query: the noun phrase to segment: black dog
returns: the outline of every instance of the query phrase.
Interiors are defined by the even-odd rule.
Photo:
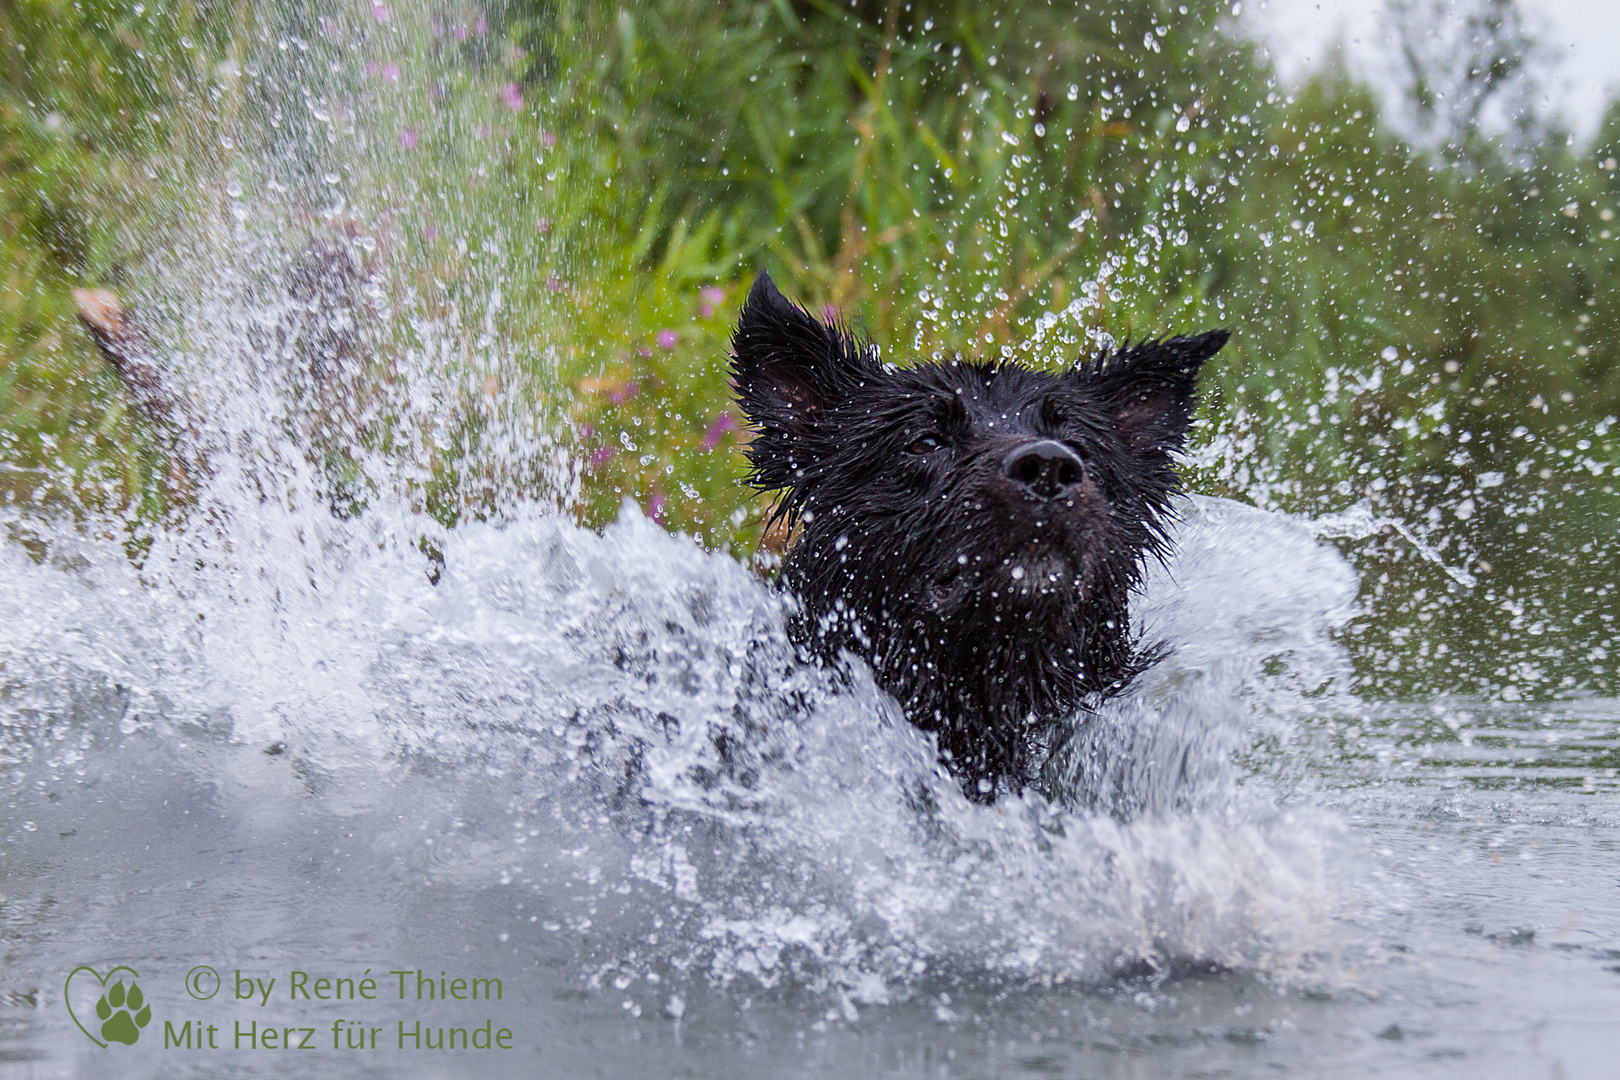
[[[783,495],[776,513],[803,530],[782,566],[782,580],[801,602],[790,628],[798,641],[829,660],[845,649],[863,658],[917,727],[937,733],[942,760],[978,802],[1042,783],[1042,769],[1075,729],[1080,711],[1119,691],[1158,656],[1130,636],[1127,603],[1148,554],[1163,555],[1168,504],[1180,485],[1171,455],[1181,449],[1195,405],[1195,373],[1228,340],[1226,331],[1140,344],[1057,375],[1008,364],[929,363],[903,369],[879,361],[870,346],[787,301],[762,272],[750,292],[733,340],[733,376],[740,403],[757,432],[748,449],[754,485]]]

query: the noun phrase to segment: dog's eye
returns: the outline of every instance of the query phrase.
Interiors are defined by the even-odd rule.
[[[919,438],[907,447],[907,453],[920,456],[932,453],[943,445],[937,437],[931,435],[927,435]]]
[[[1067,423],[1068,417],[1063,407],[1049,397],[1042,402],[1041,409],[1041,419],[1046,426],[1053,429],[1062,429]]]

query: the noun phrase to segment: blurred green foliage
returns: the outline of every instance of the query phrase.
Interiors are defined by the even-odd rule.
[[[39,1],[0,9],[4,49],[21,57],[0,96],[6,273],[0,340],[5,367],[0,433],[8,466],[70,473],[103,504],[149,498],[162,472],[117,388],[71,323],[67,290],[79,283],[119,284],[185,215],[179,177],[216,169],[219,130],[237,142],[234,170],[256,191],[277,180],[289,208],[318,211],[341,175],[347,207],[388,249],[398,319],[378,346],[459,375],[430,436],[378,438],[375,445],[425,458],[416,482],[441,520],[484,513],[556,479],[500,474],[522,420],[569,449],[578,486],[562,493],[587,522],[606,522],[630,496],[668,525],[746,556],[756,544],[765,501],[741,488],[741,438],[724,371],[729,325],[752,273],[768,267],[789,294],[865,329],[892,360],[961,357],[1062,365],[1120,339],[1228,325],[1236,338],[1207,373],[1193,486],[1289,511],[1320,513],[1365,500],[1371,514],[1403,520],[1472,590],[1389,530],[1358,547],[1368,606],[1358,658],[1367,684],[1493,693],[1609,686],[1615,589],[1603,568],[1616,552],[1613,417],[1620,412],[1619,108],[1589,145],[1526,113],[1498,133],[1483,126],[1518,68],[1495,60],[1450,121],[1424,106],[1454,73],[1413,54],[1406,124],[1390,117],[1391,102],[1331,64],[1290,92],[1220,2],[1002,3],[959,0],[655,0],[618,6],[581,0],[518,0],[408,12],[368,1],[320,15],[294,7],[261,11]],[[1519,666],[1480,664],[1468,641],[1489,638]],[[1480,55],[1525,47],[1515,22]]]
[[[220,54],[227,40],[227,25],[205,5],[45,0],[8,0],[0,11],[0,238],[0,448],[8,467],[0,476],[0,488],[13,498],[48,492],[47,473],[65,471],[78,479],[75,496],[93,506],[120,506],[142,497],[150,504],[163,471],[150,444],[76,320],[69,290],[90,285],[121,285],[152,239],[149,224],[170,211],[172,171],[166,166],[175,106],[193,67],[185,58]]]

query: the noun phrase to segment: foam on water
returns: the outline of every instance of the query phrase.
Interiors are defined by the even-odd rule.
[[[1190,499],[1172,559],[1149,576],[1137,620],[1172,656],[1090,722],[1073,755],[1073,804],[1055,807],[1034,796],[975,806],[936,764],[931,738],[912,728],[857,661],[833,672],[802,663],[783,633],[783,597],[736,561],[655,527],[631,506],[600,536],[547,509],[519,510],[500,523],[466,524],[441,537],[445,568],[435,586],[415,539],[428,530],[407,505],[347,519],[274,501],[234,498],[158,537],[137,569],[111,525],[83,529],[14,519],[44,545],[0,547],[4,751],[15,777],[84,775],[87,757],[132,754],[137,743],[218,789],[227,811],[262,815],[288,799],[338,815],[410,808],[413,826],[379,826],[378,841],[426,849],[417,872],[531,888],[549,929],[578,938],[579,979],[596,983],[630,974],[807,986],[874,1003],[935,983],[1046,984],[1209,964],[1312,979],[1331,966],[1351,847],[1330,816],[1280,805],[1265,781],[1266,750],[1344,669],[1330,632],[1347,616],[1356,581],[1344,561],[1301,524],[1223,500]],[[461,806],[499,804],[476,844],[456,841]],[[265,750],[294,782],[281,794],[265,789]]]

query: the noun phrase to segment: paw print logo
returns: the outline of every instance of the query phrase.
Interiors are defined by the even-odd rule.
[[[95,1007],[97,1016],[102,1020],[101,1033],[103,1039],[133,1045],[139,1037],[139,1030],[147,1025],[151,1018],[151,1007],[145,1004],[139,986],[132,982],[127,992],[121,979],[98,1000]]]
[[[104,975],[87,965],[81,965],[70,973],[64,985],[64,998],[71,1018],[85,1035],[104,1048],[114,1041],[133,1046],[152,1017],[151,1008],[137,982],[139,974],[128,966],[116,966]],[[94,1019],[88,1027],[74,1009],[75,996],[84,1003],[98,988],[100,992],[94,1003]],[[79,980],[75,990],[75,978],[83,973],[86,977]],[[92,985],[88,977],[94,978],[97,985]]]

